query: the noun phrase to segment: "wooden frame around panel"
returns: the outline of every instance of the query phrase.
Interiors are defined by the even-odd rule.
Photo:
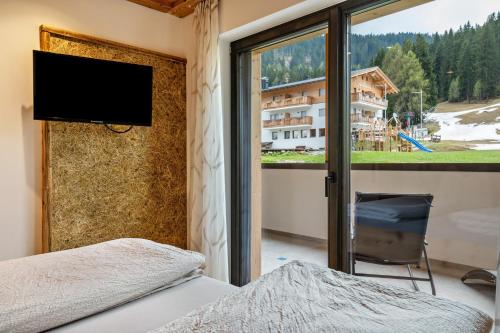
[[[73,32],[44,25],[41,25],[39,29],[39,35],[40,49],[43,51],[50,51],[50,40],[51,36],[60,36],[72,38],[85,41],[110,45],[116,47],[154,55],[171,60],[183,63],[187,63],[187,59],[183,58],[126,44],[105,39],[79,33]],[[48,193],[48,187],[50,183],[48,178],[50,175],[46,148],[49,144],[48,125],[47,121],[41,121],[42,143],[42,190],[42,250],[44,253],[49,251],[50,247],[49,213],[50,205]]]

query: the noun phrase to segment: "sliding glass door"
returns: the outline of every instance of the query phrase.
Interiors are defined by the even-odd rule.
[[[307,260],[344,271],[348,266],[343,248],[345,234],[340,227],[338,216],[343,212],[339,203],[341,196],[334,173],[339,171],[342,159],[338,158],[341,146],[342,127],[337,125],[341,118],[334,113],[340,109],[334,104],[338,97],[331,98],[333,91],[339,91],[336,81],[340,71],[332,69],[331,61],[338,61],[338,52],[334,51],[337,41],[332,35],[332,9],[326,9],[231,44],[232,58],[232,229],[232,254],[232,283],[242,285],[275,267],[295,259]]]
[[[326,227],[327,263],[330,268],[410,289],[416,289],[471,305],[494,316],[494,288],[465,283],[477,281],[490,282],[497,262],[498,229],[500,224],[500,157],[499,153],[500,131],[500,67],[496,57],[500,52],[498,4],[489,0],[482,6],[448,0],[427,0],[375,1],[352,0],[232,43],[232,208],[231,241],[232,283],[239,285],[247,284],[263,265],[255,260],[262,226],[268,223],[255,207],[260,204],[272,210],[274,224],[282,217],[276,209],[312,209],[303,202],[296,203],[291,199],[306,196],[322,203],[314,208],[322,211],[323,215],[314,212],[300,219],[299,227],[307,229],[312,222]],[[262,68],[264,53],[284,47],[276,58],[290,65],[293,59],[287,48],[294,42],[309,41],[315,38],[323,38],[325,52],[324,85],[316,88],[318,97],[309,96],[306,89],[289,90],[294,83],[292,76],[279,76],[273,66]],[[291,185],[296,178],[288,182],[279,177],[300,167],[301,178],[311,169],[324,178],[324,182],[311,181],[306,193]],[[324,117],[322,125],[310,118],[308,100],[323,97],[318,104],[316,118]],[[308,48],[302,48],[301,67],[311,61]],[[262,190],[265,179],[275,181],[264,199]],[[299,80],[314,85],[318,77],[304,77]],[[293,256],[276,253],[273,258],[285,261]],[[449,13],[441,20],[426,19],[443,12]],[[277,162],[274,166],[263,168],[261,162]],[[286,197],[288,205],[273,205]],[[310,157],[315,163],[306,163]]]
[[[278,40],[252,51],[252,76],[254,80],[252,87],[252,98],[256,100],[252,105],[252,137],[254,141],[252,145],[252,280],[294,260],[302,260],[326,266],[328,262],[327,239],[327,201],[322,192],[322,183],[326,172],[325,167],[327,135],[326,119],[328,119],[326,69],[326,41],[328,34],[325,24],[299,32],[288,38]]]

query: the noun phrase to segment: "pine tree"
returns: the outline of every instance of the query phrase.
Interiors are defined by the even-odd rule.
[[[479,34],[478,42],[479,46],[482,51],[482,55],[478,60],[479,64],[479,77],[482,81],[484,86],[484,94],[485,98],[489,98],[494,97],[498,93],[497,89],[499,82],[500,69],[499,68],[500,64],[499,60],[500,54],[498,35],[500,34],[499,25],[495,23],[495,16],[493,13],[488,19],[486,23],[482,28]]]
[[[413,45],[413,51],[419,60],[423,70],[424,70],[426,79],[429,83],[429,87],[427,100],[430,105],[435,105],[437,102],[437,91],[436,78],[434,72],[433,64],[429,49],[429,45],[424,39],[423,35],[419,34],[416,38],[415,42]]]
[[[459,99],[464,99],[469,102],[472,95],[473,83],[473,59],[472,57],[471,42],[466,38],[462,45],[457,65],[459,78]]]
[[[407,53],[413,49],[413,45],[414,45],[412,40],[410,39],[406,39],[402,45],[403,52],[406,54]]]
[[[410,49],[406,54],[401,46],[397,44],[388,51],[384,58],[382,69],[400,90],[399,94],[388,96],[389,101],[388,112],[394,112],[398,114],[400,118],[406,117],[410,112],[414,113],[413,122],[416,123],[420,122],[420,99],[413,93],[422,89],[424,93],[424,109],[428,109],[429,105],[427,100],[428,96],[429,83],[425,78],[425,74],[420,63],[415,54]]]
[[[453,79],[450,84],[449,89],[448,97],[448,101],[452,102],[456,102],[459,101],[460,95],[459,80],[458,76],[457,78]]]
[[[483,81],[479,80],[474,84],[473,93],[473,97],[477,100],[481,100],[483,95],[482,92],[482,82]]]
[[[382,66],[383,62],[386,54],[387,53],[385,48],[381,48],[377,53],[376,55],[372,60],[370,65],[373,66],[383,67]]]

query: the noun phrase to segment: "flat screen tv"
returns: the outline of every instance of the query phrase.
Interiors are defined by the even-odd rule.
[[[148,66],[109,61],[37,51],[33,51],[34,85],[34,120],[55,120],[62,121],[151,126],[152,120],[152,67]]]

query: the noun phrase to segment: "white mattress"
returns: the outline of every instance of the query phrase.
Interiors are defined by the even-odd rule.
[[[181,317],[199,306],[204,305],[217,299],[222,296],[238,290],[239,288],[217,280],[203,276],[165,290],[163,290],[113,309],[80,320],[50,331],[51,332],[63,333],[70,332],[75,333],[82,332],[118,332],[122,333],[135,332],[146,332],[164,325],[173,320]]]

